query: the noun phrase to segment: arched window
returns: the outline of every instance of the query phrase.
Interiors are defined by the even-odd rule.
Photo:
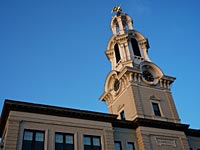
[[[138,43],[136,39],[131,39],[131,42],[134,55],[141,57],[141,54],[139,48]]]
[[[120,55],[119,48],[118,44],[115,44],[114,49],[115,53],[116,63],[118,63],[119,62],[121,58]]]

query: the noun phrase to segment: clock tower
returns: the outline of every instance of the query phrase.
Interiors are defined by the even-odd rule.
[[[180,121],[174,102],[170,89],[170,85],[174,82],[175,78],[170,76],[165,75],[161,69],[153,62],[150,59],[148,55],[149,43],[147,38],[142,34],[133,28],[133,21],[129,15],[125,13],[123,13],[120,7],[116,7],[112,10],[116,11],[116,15],[112,18],[110,26],[113,34],[108,42],[107,49],[105,52],[106,55],[111,64],[112,68],[110,72],[107,76],[104,87],[104,91],[99,100],[105,101],[108,107],[109,113],[118,115],[118,119],[123,119],[132,121],[138,118],[150,119],[154,120],[170,122],[175,123],[180,123]]]

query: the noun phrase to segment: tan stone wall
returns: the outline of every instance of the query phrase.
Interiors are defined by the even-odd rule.
[[[17,143],[19,132],[18,133],[19,129],[19,121],[11,120],[13,119],[8,118],[8,120],[5,128],[6,130],[4,132],[5,135],[2,137],[5,139],[2,139],[4,147],[3,148],[3,149],[8,150],[16,150],[17,148]]]
[[[8,150],[21,150],[22,146],[23,137],[23,133],[24,129],[42,130],[45,131],[45,150],[54,150],[55,145],[54,144],[54,136],[55,132],[72,133],[74,134],[75,150],[79,150],[83,149],[83,135],[89,135],[100,136],[101,138],[101,142],[102,150],[112,150],[114,149],[113,136],[113,132],[111,123],[102,122],[98,121],[94,121],[79,119],[70,118],[45,115],[29,113],[25,113],[21,112],[11,111],[9,117],[7,124],[7,136],[5,139],[5,149]]]
[[[118,128],[114,128],[114,141],[120,141],[122,144],[122,150],[126,150],[128,149],[127,146],[128,142],[133,142],[135,146],[136,149],[138,149],[136,134],[136,131],[133,129]]]
[[[189,136],[187,137],[188,141],[189,144],[191,149],[192,148],[194,150],[200,149],[200,137],[194,137]]]
[[[141,130],[139,129],[141,128],[137,128],[136,131],[136,135],[138,142],[137,140],[138,144],[138,150],[148,150],[146,149],[151,150],[152,149],[150,141],[149,136],[148,134],[143,134]]]
[[[104,130],[104,134],[106,138],[104,141],[105,141],[105,150],[114,150],[114,142],[113,144],[114,139],[113,135],[113,131],[109,130]]]
[[[119,115],[121,111],[123,111],[124,110],[126,117],[127,120],[133,120],[133,118],[136,118],[137,112],[137,110],[135,110],[140,108],[139,105],[137,107],[136,104],[135,105],[134,101],[133,91],[130,85],[126,90],[119,95],[115,101],[113,101],[113,102],[109,108],[111,114],[117,114]],[[120,120],[120,117],[119,118]]]
[[[109,106],[109,110],[111,114],[115,114],[119,115],[122,110],[124,110],[125,114],[127,120],[133,120],[138,117],[143,118],[154,119],[164,121],[168,121],[177,123],[181,123],[175,106],[174,101],[170,92],[170,91],[166,90],[158,89],[146,86],[139,86],[133,83],[132,85],[127,87],[119,94]],[[159,104],[160,109],[161,113],[161,117],[159,116],[155,116],[152,106],[152,102],[155,102]],[[151,98],[152,96],[156,97],[152,100]]]
[[[152,128],[144,127],[140,127],[136,129],[136,135],[138,140],[139,150],[178,150],[189,150],[189,145],[187,141],[187,139],[184,133],[185,132],[169,130]]]
[[[141,87],[138,87],[138,91],[140,95],[141,100],[144,114],[145,118],[161,120],[165,121],[176,122],[176,123],[180,121],[179,117],[174,104],[172,97],[170,92],[166,90],[157,89],[143,86],[139,86]],[[155,117],[152,107],[152,102],[155,102],[159,104],[162,117]],[[149,98],[152,96],[156,97],[153,99]]]

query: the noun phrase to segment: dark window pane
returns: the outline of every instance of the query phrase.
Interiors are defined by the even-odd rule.
[[[121,119],[124,120],[125,120],[125,112],[123,110],[120,114]]]
[[[22,150],[31,150],[32,148],[32,141],[23,141],[23,145]]]
[[[35,142],[34,146],[34,150],[43,150],[44,148],[44,143],[42,142]]]
[[[128,142],[128,150],[135,150],[134,143],[132,142]]]
[[[59,143],[56,143],[55,146],[55,150],[63,150],[63,144]]]
[[[72,144],[65,144],[65,150],[73,150],[74,149],[74,145]]]
[[[121,150],[121,142],[119,141],[115,141],[114,144],[114,150]]]
[[[141,57],[141,54],[139,48],[138,43],[136,39],[131,39],[131,42],[134,55]]]
[[[93,150],[101,150],[101,147],[99,146],[95,146],[94,145]]]
[[[25,131],[24,134],[24,140],[31,141],[33,140],[33,132],[29,131]]]
[[[61,134],[56,134],[55,137],[55,142],[58,143],[63,143],[63,135]]]
[[[161,116],[161,115],[158,104],[156,103],[152,103],[153,109],[156,116]]]
[[[40,132],[37,132],[35,137],[35,141],[43,142],[44,140],[44,133]]]
[[[65,138],[65,143],[68,144],[73,144],[73,135],[66,135]]]
[[[84,136],[84,145],[91,145],[91,138],[86,136],[85,138]]]
[[[115,44],[114,49],[115,53],[116,63],[118,63],[119,62],[121,58],[118,44]]]
[[[100,139],[97,137],[93,137],[93,145],[96,146],[100,146]]]
[[[84,150],[92,150],[92,147],[89,145],[84,145]]]

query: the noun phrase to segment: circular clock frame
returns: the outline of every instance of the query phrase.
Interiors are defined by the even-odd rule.
[[[140,67],[142,77],[141,75],[141,77],[144,83],[151,85],[155,85],[158,84],[159,79],[163,76],[163,74],[161,70],[154,64],[149,62],[146,62],[142,63]]]

